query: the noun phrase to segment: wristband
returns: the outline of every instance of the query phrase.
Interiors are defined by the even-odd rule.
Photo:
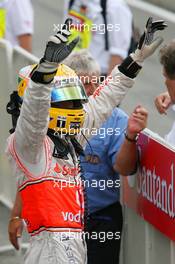
[[[56,74],[57,70],[55,71],[46,73],[37,71],[36,72],[35,70],[31,76],[32,81],[37,82],[35,83],[47,84],[51,83],[51,82],[54,78],[54,77]]]
[[[8,221],[11,222],[15,220],[20,220],[22,219],[18,216],[15,216],[13,217]]]
[[[39,64],[36,65],[30,74],[30,77],[34,82],[43,84],[47,84],[51,83],[55,76],[57,71],[57,67],[54,66],[54,67],[48,63],[43,60],[45,59],[41,59],[39,63]]]
[[[131,56],[128,56],[121,64],[118,68],[120,71],[122,73],[128,77],[134,79],[138,74],[142,68],[138,63],[137,65],[137,62],[133,60]]]
[[[125,138],[126,140],[133,143],[136,143],[138,138],[138,135],[135,136],[135,138],[130,138],[127,133],[126,131],[124,132]]]

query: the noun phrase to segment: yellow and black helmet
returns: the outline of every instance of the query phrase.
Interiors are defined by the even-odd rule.
[[[88,101],[88,97],[87,96],[83,85],[74,71],[70,68],[64,64],[60,64],[58,68],[57,72],[51,85],[52,92],[51,93],[51,106],[49,112],[50,119],[48,128],[49,128],[59,133],[70,134],[77,134],[82,126],[84,121],[85,115],[82,104]],[[18,82],[18,90],[17,88],[18,95],[22,101],[30,78],[30,74],[36,65],[29,65],[29,66],[22,68],[19,73]],[[68,109],[64,108],[59,108],[57,103],[66,101],[73,101],[73,107]]]

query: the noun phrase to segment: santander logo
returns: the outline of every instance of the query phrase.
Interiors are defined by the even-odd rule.
[[[80,172],[80,168],[78,167],[73,167],[71,168],[65,165],[64,166],[60,166],[57,162],[54,168],[54,171],[59,174],[61,174],[65,176],[69,175],[70,176],[76,177]]]
[[[138,175],[137,188],[137,193],[146,199],[152,204],[168,215],[173,218],[175,217],[175,181],[174,177],[175,175],[174,164],[172,163],[170,168],[168,172],[167,170],[167,175],[163,177],[159,175],[157,175],[155,166],[152,170],[145,167],[145,166],[141,167]]]

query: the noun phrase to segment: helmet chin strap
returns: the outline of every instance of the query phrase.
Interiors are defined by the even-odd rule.
[[[54,147],[53,156],[60,159],[64,159],[66,160],[68,159],[68,155],[69,153],[72,157],[74,163],[76,159],[75,155],[84,155],[84,152],[82,147],[78,142],[74,136],[73,137],[68,135],[58,134],[58,132],[56,136],[54,133],[55,131],[49,128],[47,134],[53,142],[54,143]]]

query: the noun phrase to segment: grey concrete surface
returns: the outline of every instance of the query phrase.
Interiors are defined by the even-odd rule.
[[[161,75],[161,68],[159,64],[158,57],[158,52],[154,56],[144,63],[144,67],[142,71],[137,79],[134,87],[128,94],[124,100],[121,106],[127,113],[130,113],[137,104],[142,104],[148,109],[149,113],[149,120],[148,127],[159,134],[164,135],[170,128],[174,118],[175,114],[170,108],[167,116],[160,116],[155,110],[153,101],[155,96],[161,92],[165,90],[163,79]],[[62,14],[63,0],[54,0],[50,1],[44,0],[33,0],[33,4],[35,13],[35,31],[33,43],[34,55],[38,56],[38,57],[42,56],[46,41],[49,35],[53,33],[54,25],[62,22]],[[8,244],[7,229],[7,225],[9,213],[7,209],[0,205],[0,246]],[[141,11],[136,9],[133,9],[134,18],[135,22],[141,30],[143,30],[145,22],[150,14]],[[0,264],[19,264],[20,262],[19,258],[12,252],[1,254],[0,252]],[[165,41],[169,41],[174,35],[174,25],[169,23],[169,27],[164,34]],[[27,241],[26,235],[24,241]]]
[[[175,1],[173,0],[165,0],[167,1],[163,0],[140,0],[142,1],[149,2],[151,3],[167,9],[171,11],[172,11],[174,10],[175,12]]]
[[[35,21],[34,26],[35,32],[33,40],[33,52],[37,57],[41,57],[43,55],[43,51],[45,47],[46,41],[50,35],[54,34],[54,24],[57,25],[61,24],[63,21],[63,4],[64,0],[54,0],[50,1],[44,0],[33,0],[34,13],[34,17]]]

